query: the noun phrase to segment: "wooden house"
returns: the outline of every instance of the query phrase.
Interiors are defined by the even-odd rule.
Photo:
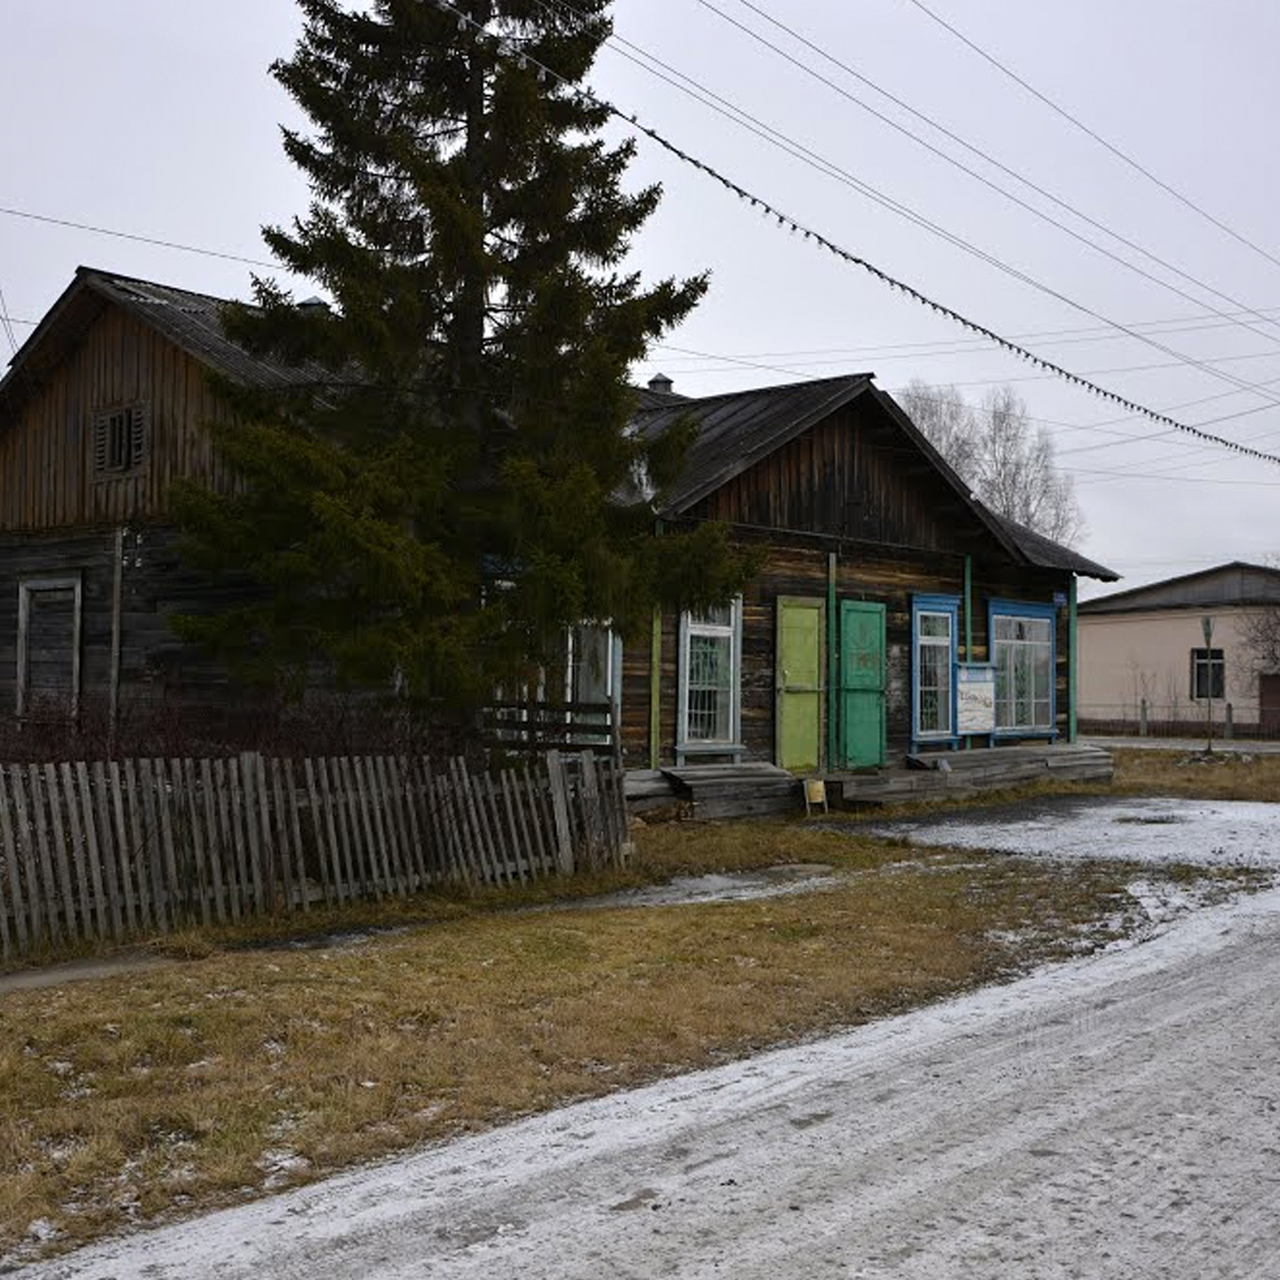
[[[681,479],[661,500],[658,528],[711,519],[729,524],[736,540],[763,551],[764,567],[739,600],[711,614],[655,617],[650,643],[625,649],[619,694],[624,754],[629,763],[653,768],[711,760],[768,761],[796,773],[874,768],[906,753],[1032,740],[1075,739],[1075,584],[1078,574],[1114,581],[1111,570],[988,511],[870,375],[856,375],[693,399],[677,396],[664,378],[644,393],[636,428],[654,435],[689,417],[700,427]]]
[[[1116,577],[1108,569],[991,514],[971,494],[890,397],[861,375],[695,399],[680,397],[660,381],[641,393],[635,429],[651,436],[690,416],[700,428],[682,477],[655,508],[655,537],[679,524],[715,519],[763,553],[763,570],[740,599],[707,614],[656,617],[649,637],[623,643],[605,628],[577,627],[566,641],[567,700],[612,703],[624,759],[634,767],[721,760],[770,762],[796,772],[872,768],[901,753],[992,741],[1073,737],[1075,576]],[[13,360],[0,386],[0,714],[22,724],[48,714],[115,721],[137,708],[174,702],[230,714],[238,704],[222,673],[176,641],[166,622],[171,612],[218,607],[211,587],[181,564],[165,508],[169,485],[178,477],[229,484],[202,426],[226,411],[208,388],[210,371],[247,384],[278,385],[310,375],[245,354],[222,334],[219,299],[83,267]]]

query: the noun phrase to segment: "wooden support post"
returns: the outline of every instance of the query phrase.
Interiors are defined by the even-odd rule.
[[[661,710],[662,623],[661,609],[655,609],[652,624],[650,682],[649,733],[649,767],[656,770],[660,766]]]
[[[826,701],[827,731],[827,771],[833,771],[839,767],[838,734],[838,710],[839,700],[838,685],[840,656],[838,645],[837,584],[837,554],[831,551],[828,555],[827,607],[827,697]]]
[[[1068,674],[1068,696],[1069,702],[1068,725],[1068,741],[1075,744],[1078,737],[1078,632],[1077,579],[1073,573],[1069,582],[1068,623],[1068,641],[1069,651]]]

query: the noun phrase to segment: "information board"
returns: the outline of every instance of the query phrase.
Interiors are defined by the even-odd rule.
[[[961,735],[971,734],[980,735],[993,733],[995,729],[995,668],[990,664],[960,664],[957,669],[958,730]]]

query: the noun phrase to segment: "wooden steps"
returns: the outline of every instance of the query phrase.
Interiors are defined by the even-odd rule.
[[[679,806],[697,821],[789,813],[801,805],[803,798],[799,780],[786,771],[767,763],[694,765],[659,770],[631,771],[626,776],[625,789],[628,808],[638,814]]]
[[[844,775],[828,778],[828,795],[835,803],[846,805],[877,805],[945,798],[1004,788],[1049,777],[1059,780],[1110,782],[1115,766],[1109,754],[1101,748],[1079,744],[1047,744],[1032,746],[1015,746],[941,753],[917,758],[943,767],[908,768],[900,766],[867,774]]]

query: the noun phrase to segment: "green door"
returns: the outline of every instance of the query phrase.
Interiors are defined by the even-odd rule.
[[[821,599],[780,597],[777,603],[776,687],[777,691],[777,760],[780,766],[794,772],[812,772],[818,770],[821,759],[821,729],[823,686],[823,637],[824,603]]]
[[[839,670],[840,688],[839,711],[841,764],[847,768],[881,766],[885,759],[885,608],[882,604],[846,600],[841,602],[840,623],[841,646]]]

